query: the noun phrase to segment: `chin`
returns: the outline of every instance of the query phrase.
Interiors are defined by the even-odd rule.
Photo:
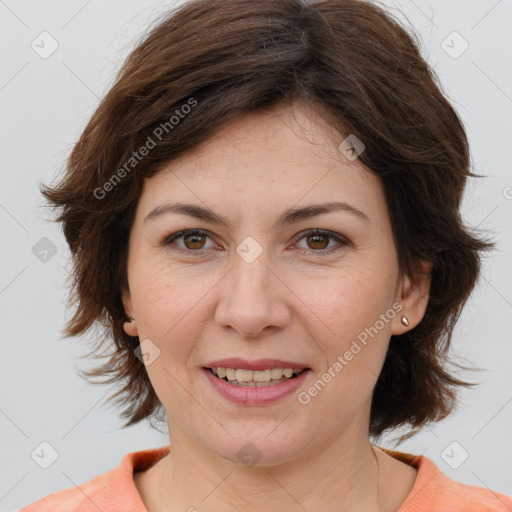
[[[295,430],[291,432],[287,425],[277,422],[268,422],[260,425],[252,425],[248,428],[247,423],[226,429],[231,435],[217,425],[217,435],[212,436],[212,430],[208,437],[204,439],[204,443],[210,451],[224,460],[247,467],[257,467],[274,466],[289,462],[297,459],[303,443],[307,442],[307,436]],[[301,439],[301,446],[296,440]]]

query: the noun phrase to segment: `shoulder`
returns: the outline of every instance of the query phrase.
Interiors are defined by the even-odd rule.
[[[110,512],[120,510],[127,512],[146,512],[134,482],[134,472],[145,470],[169,452],[169,446],[129,453],[124,456],[119,466],[90,480],[89,482],[48,495],[22,508],[16,512],[70,512],[87,512],[100,509],[104,512]]]
[[[439,512],[457,509],[466,512],[512,512],[512,498],[489,488],[461,483],[452,479],[445,474],[438,470],[434,463],[429,458],[428,460],[438,472],[433,478],[432,485],[432,491],[426,490],[426,497]]]
[[[18,512],[61,512],[73,510],[79,512],[96,508],[95,505],[101,507],[107,488],[106,483],[108,479],[109,473],[105,473],[94,478],[89,482],[48,495],[22,508]]]
[[[404,502],[398,512],[448,512],[512,512],[512,498],[487,488],[462,483],[454,480],[440,470],[432,460],[424,456],[418,456],[390,450],[383,450],[388,454],[417,468],[418,472],[414,486]]]

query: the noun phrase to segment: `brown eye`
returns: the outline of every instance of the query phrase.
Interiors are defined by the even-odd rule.
[[[329,244],[329,237],[325,235],[321,234],[315,234],[307,236],[308,242],[309,240],[308,246],[312,249],[319,250],[323,250],[327,248]]]
[[[346,238],[333,232],[317,229],[304,232],[297,242],[301,242],[304,240],[305,247],[298,244],[293,244],[302,249],[307,253],[311,255],[321,255],[334,253],[351,244]]]
[[[189,234],[183,236],[184,245],[187,249],[194,250],[198,250],[202,249],[205,243],[205,237],[200,234]]]
[[[215,248],[215,245],[207,232],[200,230],[185,230],[173,234],[165,238],[162,242],[162,246],[170,248],[174,251],[191,255],[201,255],[209,249]],[[210,241],[210,247],[206,244]]]

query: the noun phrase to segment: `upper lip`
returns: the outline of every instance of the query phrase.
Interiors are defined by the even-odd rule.
[[[309,366],[296,362],[273,359],[260,359],[251,361],[239,358],[226,358],[224,359],[212,361],[205,364],[205,368],[215,368],[219,367],[224,368],[243,369],[256,371],[277,368],[305,369]]]

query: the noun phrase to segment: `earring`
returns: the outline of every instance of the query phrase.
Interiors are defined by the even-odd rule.
[[[409,321],[407,317],[406,316],[402,316],[401,319],[401,323],[405,326],[409,326]]]
[[[132,317],[129,318],[130,323],[132,323],[136,320]]]

